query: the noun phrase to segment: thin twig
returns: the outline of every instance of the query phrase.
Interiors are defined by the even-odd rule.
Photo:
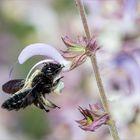
[[[94,52],[94,54],[90,56],[91,61],[93,69],[95,74],[95,79],[96,77],[97,84],[99,91],[101,99],[102,104],[105,111],[106,112],[110,115],[110,119],[109,126],[110,132],[114,140],[120,140],[120,138],[119,138],[115,123],[113,120],[112,120],[110,111],[108,102],[105,92],[102,82],[102,81],[98,67],[97,61],[96,59],[96,55]],[[91,39],[91,37],[88,25],[86,18],[86,16],[83,4],[81,1],[82,0],[75,0],[76,2],[76,6],[77,6],[80,13],[81,18],[85,32],[88,39]]]

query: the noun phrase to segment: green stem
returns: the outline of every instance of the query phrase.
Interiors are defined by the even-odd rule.
[[[120,138],[119,138],[115,123],[111,116],[110,109],[109,110],[109,105],[105,92],[102,82],[102,81],[98,67],[98,66],[96,58],[96,54],[94,52],[94,54],[90,56],[90,58],[92,65],[94,71],[97,84],[99,91],[102,104],[105,112],[107,112],[110,116],[110,120],[108,125],[109,127],[110,132],[114,140],[120,140]],[[81,18],[85,32],[88,39],[91,39],[90,31],[89,30],[86,17],[84,7],[82,2],[80,1],[82,0],[75,0],[76,2],[76,6],[77,6],[80,13]]]

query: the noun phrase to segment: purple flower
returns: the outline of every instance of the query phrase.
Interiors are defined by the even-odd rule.
[[[91,55],[91,54],[96,52],[97,48],[98,50],[99,48],[95,39],[88,40],[86,37],[80,37],[76,40],[74,41],[67,36],[63,37],[62,38],[62,39],[64,43],[67,47],[67,50],[66,51],[62,51],[62,54],[65,59],[72,61],[71,70],[85,62],[87,57]]]
[[[69,61],[65,60],[61,54],[60,54],[58,50],[51,46],[47,44],[39,43],[34,43],[36,44],[27,45],[29,46],[25,47],[19,55],[18,60],[20,64],[22,64],[28,60],[30,58],[34,56],[39,55],[45,56],[50,59],[52,59],[48,61],[53,61],[54,61],[63,65],[64,65],[64,69],[63,70],[69,69],[69,68],[71,64]],[[41,64],[48,60],[48,59],[37,63],[36,66],[39,64]]]
[[[91,106],[90,104],[89,107],[91,109],[84,109],[80,107],[79,108],[80,113],[85,117],[82,120],[76,121],[79,125],[80,128],[86,131],[93,131],[93,132],[97,129],[103,125],[108,123],[109,119],[109,115],[103,111],[99,105],[98,104],[95,104]]]

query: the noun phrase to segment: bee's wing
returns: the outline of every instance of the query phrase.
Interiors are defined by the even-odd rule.
[[[11,110],[19,110],[19,109],[27,107],[27,106],[32,104],[36,99],[38,95],[38,93],[36,89],[40,81],[38,81],[34,87],[28,88],[23,89],[25,88],[23,88],[17,92],[12,97],[8,99],[2,104],[2,108],[6,109],[10,111]],[[6,89],[7,91],[7,88]]]
[[[23,79],[13,79],[15,80],[11,80],[7,82],[2,86],[2,90],[6,93],[13,94],[18,91],[24,86],[25,80]]]

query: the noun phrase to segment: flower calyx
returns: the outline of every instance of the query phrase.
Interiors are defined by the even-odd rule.
[[[86,131],[90,131],[94,132],[97,129],[103,125],[108,124],[108,123],[110,119],[109,115],[103,111],[101,107],[97,104],[93,104],[95,105],[89,105],[89,109],[84,109],[81,107],[80,107],[77,109],[81,112],[80,113],[85,117],[81,120],[76,121],[79,125],[80,128]]]

